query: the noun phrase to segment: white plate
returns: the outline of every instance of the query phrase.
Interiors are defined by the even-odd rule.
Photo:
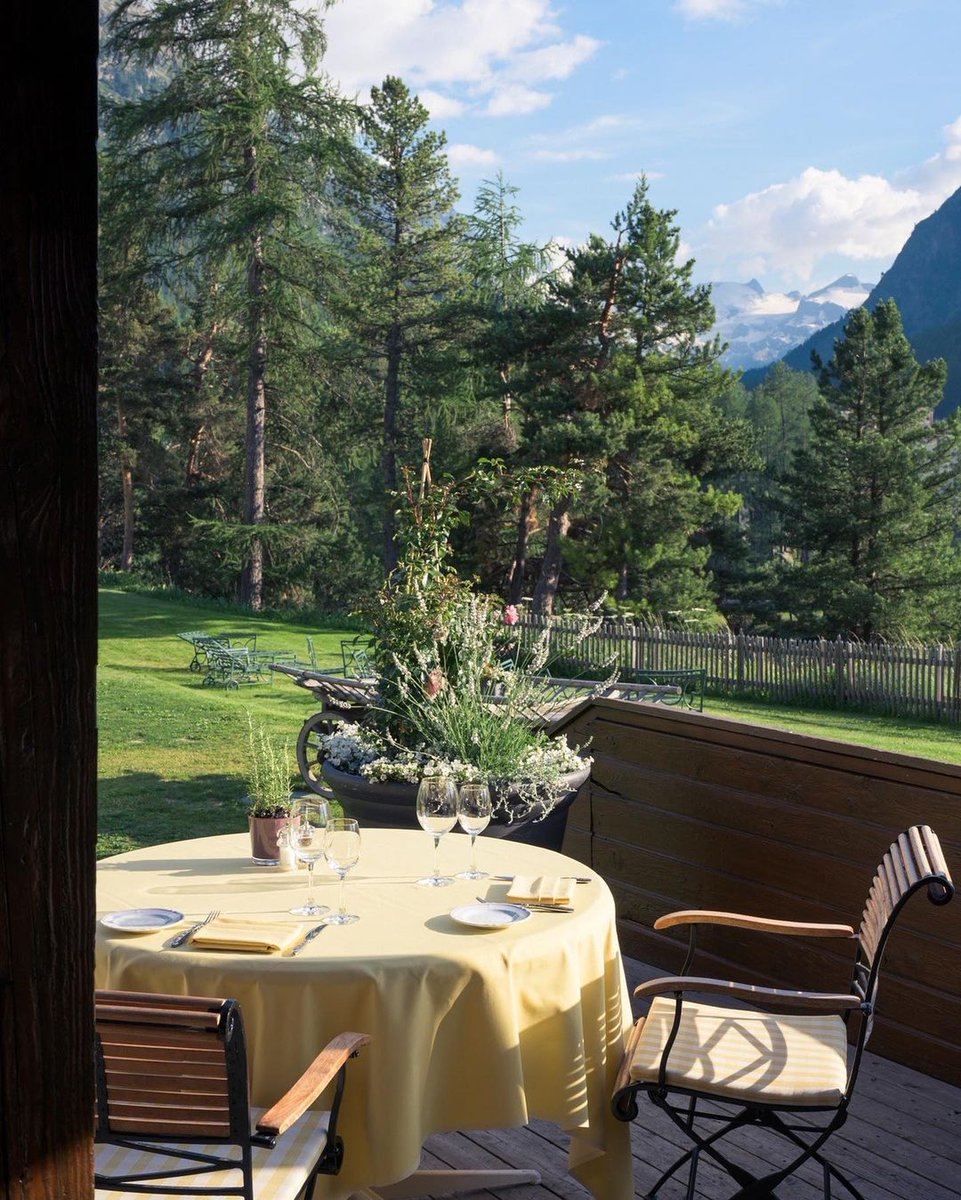
[[[479,928],[502,928],[526,919],[532,915],[528,909],[514,904],[499,902],[466,904],[450,911],[450,916],[459,923]]]
[[[111,912],[101,918],[101,923],[111,929],[124,932],[146,933],[159,931],[183,921],[183,914],[177,911],[163,908],[142,908]]]

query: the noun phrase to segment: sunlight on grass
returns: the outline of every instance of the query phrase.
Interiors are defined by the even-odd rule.
[[[181,631],[257,633],[258,648],[290,651],[307,661],[306,637],[312,636],[320,665],[340,666],[340,639],[354,636],[356,629],[316,629],[294,621],[233,615],[180,600],[106,588],[101,591],[98,690],[99,762],[99,856],[163,842],[246,829],[245,794],[246,714],[248,710],[275,736],[289,740],[291,771],[299,785],[294,750],[301,724],[319,706],[312,695],[284,676],[233,691],[202,687],[203,674],[189,671],[193,648],[176,635]],[[952,763],[961,763],[961,734],[956,727],[864,714],[783,707],[708,696],[706,714]]]
[[[98,679],[99,785],[99,856],[166,841],[242,830],[246,827],[244,770],[247,710],[276,736],[289,740],[292,775],[297,775],[293,748],[302,722],[318,708],[312,695],[284,676],[233,691],[202,686],[203,674],[188,671],[193,648],[176,635],[182,630],[257,633],[259,647],[291,651],[306,661],[306,636],[312,636],[320,665],[340,665],[340,639],[353,634],[339,630],[319,630],[292,622],[214,614],[181,601],[106,589],[100,592],[100,631]]]

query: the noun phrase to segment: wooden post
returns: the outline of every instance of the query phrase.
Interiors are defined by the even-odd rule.
[[[95,709],[97,527],[96,398],[96,180],[98,7],[94,0],[8,0],[0,45],[0,274],[0,730],[0,1195],[11,1200],[80,1200],[92,1196],[94,855],[96,820],[96,742]]]

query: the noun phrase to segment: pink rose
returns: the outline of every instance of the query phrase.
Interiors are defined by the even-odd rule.
[[[509,626],[517,624],[519,620],[519,614],[515,605],[511,604],[505,607],[503,617],[504,623]]]

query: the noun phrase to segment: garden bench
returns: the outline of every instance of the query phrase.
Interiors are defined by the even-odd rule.
[[[641,684],[668,685],[676,687],[678,693],[662,696],[661,702],[703,711],[706,682],[706,668],[691,668],[687,669],[649,670],[641,669],[628,672],[635,681]]]

